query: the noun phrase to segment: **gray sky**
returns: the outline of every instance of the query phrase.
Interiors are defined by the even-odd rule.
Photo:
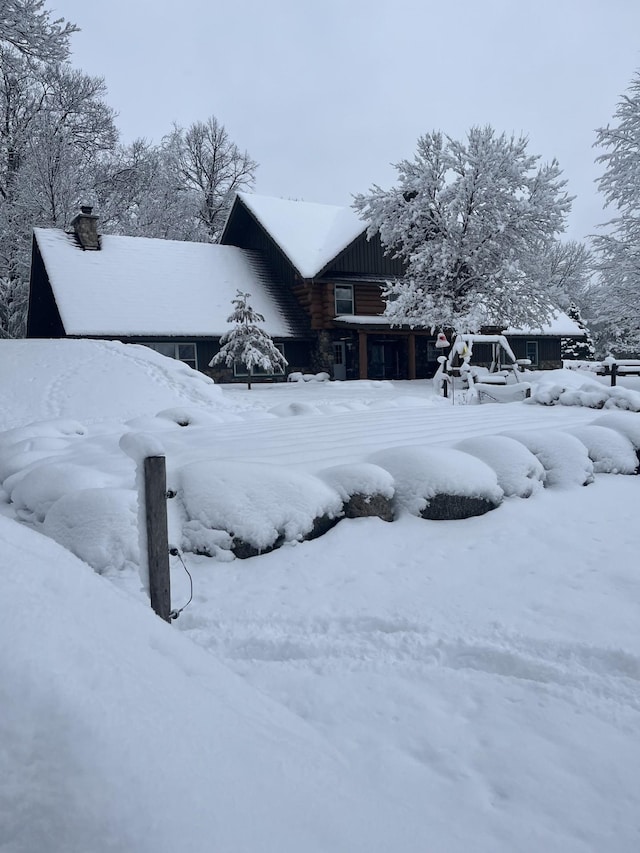
[[[226,126],[235,142],[259,163],[256,190],[264,194],[336,204],[349,204],[353,193],[366,191],[373,182],[388,187],[396,181],[392,163],[413,156],[418,136],[435,128],[460,139],[472,124],[490,124],[498,131],[528,135],[530,153],[558,159],[575,200],[567,234],[580,240],[607,218],[593,183],[601,168],[595,165],[594,130],[610,121],[617,103],[640,64],[640,1],[636,0],[460,0],[451,3],[414,0],[191,0],[170,3],[165,0],[52,0],[46,5],[83,29],[72,40],[73,64],[92,74],[104,76],[124,142],[143,136],[157,142],[176,122],[183,125],[215,115]]]

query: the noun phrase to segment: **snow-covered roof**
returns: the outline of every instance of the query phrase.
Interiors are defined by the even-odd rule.
[[[318,274],[342,251],[366,230],[366,225],[351,208],[283,199],[240,192],[238,196],[287,257],[303,278],[312,278]]]
[[[34,229],[35,237],[43,259],[66,333],[70,335],[129,336],[218,336],[229,330],[227,319],[233,308],[231,302],[238,289],[251,294],[250,305],[265,317],[264,329],[275,337],[290,337],[296,334],[268,288],[270,282],[257,253],[229,246],[136,237],[102,235],[100,251],[83,251],[70,235],[55,229]]]
[[[564,312],[558,311],[554,315],[550,322],[543,324],[540,328],[524,327],[520,328],[510,327],[504,330],[503,334],[514,336],[520,335],[535,336],[573,336],[586,337],[586,332],[581,327]]]

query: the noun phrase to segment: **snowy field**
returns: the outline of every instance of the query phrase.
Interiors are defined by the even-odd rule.
[[[264,386],[214,386],[199,375],[146,349],[99,342],[0,341],[0,541],[2,545],[0,691],[0,848],[3,853],[111,851],[221,853],[464,853],[634,852],[640,849],[640,547],[638,477],[602,472],[629,468],[630,441],[640,444],[640,379],[628,377],[613,395],[603,379],[564,371],[532,377],[535,399],[569,404],[456,405],[435,396],[428,382],[289,383]],[[506,496],[495,511],[462,521],[429,521],[415,515],[406,500],[392,524],[376,518],[345,519],[315,541],[298,541],[314,511],[336,507],[336,478],[358,475],[378,486],[393,467],[398,494],[416,479],[421,458],[434,448],[447,460],[460,442],[476,451],[504,432],[524,440],[545,464],[547,488],[529,467],[530,498]],[[131,447],[161,447],[178,498],[170,504],[171,539],[179,543],[193,580],[194,599],[171,626],[154,617],[147,604],[137,531],[136,474]],[[289,531],[283,547],[247,560],[234,559],[223,529],[202,531],[201,507],[256,539],[276,523]],[[523,455],[506,442],[491,489],[506,492]],[[172,562],[173,605],[179,609],[189,598],[189,580],[179,559]],[[206,535],[214,558],[189,553],[186,544]],[[457,467],[452,482],[466,479]]]

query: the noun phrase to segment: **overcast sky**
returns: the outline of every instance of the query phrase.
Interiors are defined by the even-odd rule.
[[[225,124],[235,142],[258,162],[257,193],[336,204],[349,204],[353,193],[366,191],[374,182],[388,188],[396,179],[392,164],[413,155],[418,136],[435,128],[459,139],[472,124],[490,124],[498,131],[528,135],[530,153],[558,159],[576,199],[567,232],[570,237],[582,239],[607,217],[593,183],[601,168],[595,165],[594,129],[607,124],[640,63],[640,0],[457,0],[451,3],[426,0],[214,0],[51,0],[48,6],[83,29],[72,38],[73,63],[88,73],[104,76],[124,142],[143,137],[158,142],[175,121],[184,126],[213,115]]]

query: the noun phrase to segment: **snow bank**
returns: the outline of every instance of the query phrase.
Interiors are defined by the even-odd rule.
[[[523,444],[505,435],[481,436],[466,439],[455,445],[457,449],[476,457],[488,465],[496,472],[498,483],[505,495],[527,498],[542,488],[545,472],[541,462]]]
[[[429,449],[414,447],[399,447],[378,452],[369,457],[370,462],[387,470],[393,476],[396,487],[396,501],[398,505],[412,514],[419,516],[437,495],[451,495],[469,498],[483,499],[497,505],[501,501],[503,494],[494,471],[482,461],[462,451],[451,449]]]
[[[579,485],[586,485],[593,482],[594,471],[593,464],[583,443],[574,436],[564,432],[550,430],[537,432],[530,431],[514,432],[506,432],[502,434],[520,442],[536,456],[546,471],[544,485],[549,487],[568,488]]]
[[[635,474],[638,466],[638,459],[631,441],[620,433],[604,425],[585,425],[578,428],[571,429],[570,433],[575,436],[584,444],[593,463],[595,473]]]
[[[279,539],[297,541],[312,531],[315,520],[322,516],[336,518],[342,510],[342,502],[337,492],[312,475],[257,463],[248,464],[204,459],[180,467],[173,478],[188,521],[201,523],[205,528],[223,531],[261,550],[271,548]]]
[[[136,492],[132,490],[105,488],[80,490],[63,496],[51,506],[44,519],[43,532],[91,566],[100,574],[135,568],[139,563],[138,528],[138,505]]]
[[[324,853],[346,849],[358,853],[392,848],[399,831],[382,796],[373,807],[338,751],[297,717],[253,688],[143,606],[126,597],[53,542],[7,519],[0,518],[0,540],[4,562],[14,570],[0,572],[0,597],[10,604],[0,621],[0,734],[0,846],[9,853],[121,853],[160,853],[220,851],[227,853]]]

